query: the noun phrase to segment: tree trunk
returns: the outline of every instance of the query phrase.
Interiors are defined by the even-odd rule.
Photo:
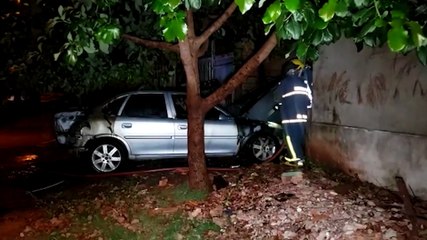
[[[202,107],[203,100],[200,95],[200,87],[198,65],[199,48],[194,43],[195,38],[191,12],[187,12],[187,23],[189,26],[188,34],[185,40],[179,43],[180,56],[183,64],[186,75],[187,91],[188,132],[187,132],[189,175],[189,184],[190,188],[208,192],[210,191],[212,187],[208,175],[205,158],[204,124],[204,118],[208,109]]]
[[[187,100],[190,104],[188,110],[188,153],[189,175],[189,186],[192,188],[204,191],[210,191],[212,187],[208,174],[206,164],[205,156],[204,125],[204,116],[205,114],[200,107],[200,105],[193,99],[190,98]]]

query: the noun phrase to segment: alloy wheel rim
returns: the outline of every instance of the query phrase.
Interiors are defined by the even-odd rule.
[[[276,150],[276,147],[274,141],[271,137],[258,137],[253,143],[252,145],[253,155],[257,160],[264,161],[270,159],[274,154]]]
[[[93,150],[92,155],[92,163],[95,169],[100,172],[111,172],[115,170],[119,167],[120,164],[122,159],[121,154],[118,148],[112,145],[108,144],[102,144]]]

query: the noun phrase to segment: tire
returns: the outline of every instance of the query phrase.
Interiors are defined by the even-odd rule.
[[[101,141],[93,144],[88,153],[89,158],[91,167],[97,172],[104,173],[108,173],[116,171],[124,165],[127,159],[127,154],[126,150],[122,146],[122,145],[114,141]]]
[[[244,151],[246,156],[253,162],[260,163],[268,161],[273,160],[272,157],[274,157],[276,153],[280,148],[280,143],[278,138],[272,134],[263,132],[257,133],[250,137],[245,145]]]

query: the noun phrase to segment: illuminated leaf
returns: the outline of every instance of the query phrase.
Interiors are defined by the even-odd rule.
[[[287,9],[291,12],[295,12],[296,11],[300,8],[301,2],[301,0],[285,0],[284,2],[286,9]]]
[[[255,1],[256,0],[235,0],[235,2],[242,14],[246,13],[253,5]]]
[[[392,51],[397,52],[401,51],[407,46],[408,38],[408,32],[402,27],[394,27],[389,30],[387,34],[387,42],[389,47]]]
[[[320,10],[319,11],[319,17],[323,19],[326,22],[330,21],[334,16],[335,14],[335,9],[337,4],[337,0],[328,0],[328,2],[324,4]]]
[[[280,16],[281,12],[281,5],[279,0],[273,2],[267,9],[263,16],[262,20],[264,24],[268,24],[273,22]]]

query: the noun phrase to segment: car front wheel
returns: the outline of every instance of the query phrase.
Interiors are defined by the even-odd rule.
[[[257,133],[249,139],[247,143],[245,148],[246,154],[252,161],[259,162],[264,162],[270,160],[274,157],[276,152],[280,149],[280,144],[278,138],[271,134],[265,133]]]
[[[126,157],[125,152],[119,144],[110,142],[99,142],[101,143],[94,144],[89,153],[91,164],[94,170],[98,172],[106,173],[116,171],[124,162]]]

